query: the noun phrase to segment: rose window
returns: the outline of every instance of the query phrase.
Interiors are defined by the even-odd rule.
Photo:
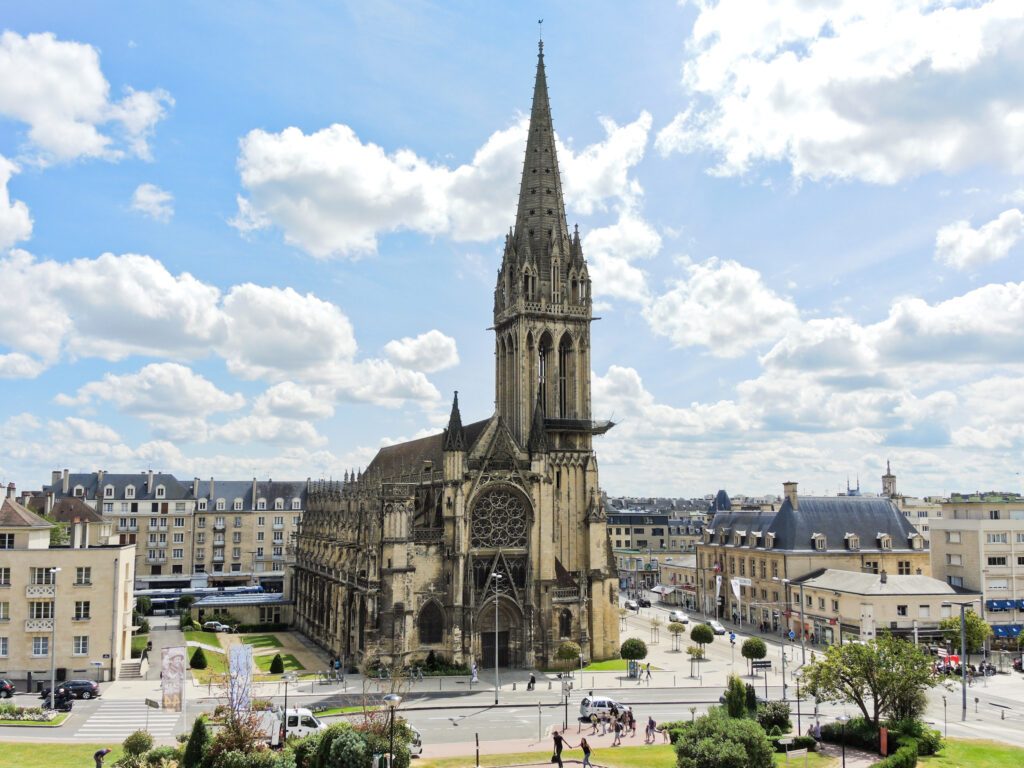
[[[525,506],[520,496],[510,490],[495,489],[486,492],[477,502],[474,508],[471,526],[471,545],[475,547],[488,548],[511,547],[525,547],[527,534],[527,518]]]

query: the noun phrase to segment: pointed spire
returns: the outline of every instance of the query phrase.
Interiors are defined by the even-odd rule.
[[[547,434],[545,424],[545,412],[539,387],[531,426],[527,445],[529,453],[545,453],[547,450]]]
[[[458,392],[455,390],[448,426],[444,433],[443,446],[443,451],[465,451],[465,439],[458,402]]]

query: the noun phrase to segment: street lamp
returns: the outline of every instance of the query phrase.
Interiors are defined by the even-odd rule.
[[[961,643],[960,658],[962,693],[962,721],[966,721],[967,717],[967,686],[966,631],[965,613],[967,607],[973,605],[974,600],[963,602],[944,602],[941,606],[946,607],[959,606],[960,610],[960,627]]]
[[[495,647],[494,651],[495,671],[495,707],[499,702],[500,675],[499,670],[499,587],[503,575],[498,573],[492,573],[492,577],[495,590]]]
[[[51,576],[51,585],[53,589],[53,600],[51,606],[51,637],[50,642],[51,670],[50,709],[55,710],[55,671],[56,649],[55,636],[57,616],[57,575],[62,569],[58,567],[48,569]]]
[[[389,693],[382,698],[390,710],[390,742],[388,768],[392,768],[394,755],[394,725],[395,709],[402,703],[402,698],[399,694],[393,693]]]
[[[842,750],[842,768],[846,767],[845,758],[845,730],[847,722],[851,719],[845,713],[836,717],[836,722],[840,723],[842,727],[842,734],[841,738]]]
[[[799,582],[798,586],[800,599],[799,598],[800,608],[799,614],[800,618],[800,639],[802,659],[801,665],[806,665],[805,632],[804,601],[804,584]],[[778,581],[790,587],[793,581],[787,578],[773,577],[773,581]],[[789,597],[787,603],[791,606],[791,597]]]
[[[288,686],[290,682],[296,682],[298,678],[295,672],[290,671],[282,674],[281,679],[284,683],[285,687],[284,702],[283,725],[283,736],[282,741],[287,740],[288,710]]]

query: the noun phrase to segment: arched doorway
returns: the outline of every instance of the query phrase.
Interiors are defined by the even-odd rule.
[[[497,617],[497,633],[495,629],[495,599],[493,595],[481,606],[476,623],[478,629],[479,643],[478,665],[484,669],[493,669],[495,664],[495,650],[497,646],[497,658],[499,667],[518,667],[522,665],[523,651],[523,630],[522,611],[513,599],[506,594],[498,596]]]

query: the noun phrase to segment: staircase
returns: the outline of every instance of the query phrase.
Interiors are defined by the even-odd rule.
[[[131,660],[122,661],[119,674],[119,679],[142,679],[143,675],[141,665],[141,660],[135,659]]]

